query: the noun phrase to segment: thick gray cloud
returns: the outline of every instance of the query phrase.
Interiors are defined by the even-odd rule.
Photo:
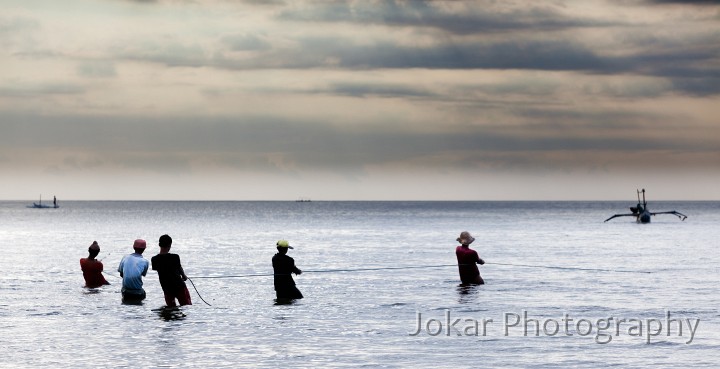
[[[439,98],[439,95],[424,88],[416,87],[410,85],[390,84],[381,84],[351,83],[336,83],[325,89],[320,89],[309,91],[308,92],[334,95],[360,97],[366,97],[370,96],[379,97],[406,98]]]
[[[551,31],[579,27],[596,27],[612,25],[618,23],[589,19],[577,19],[564,15],[557,10],[546,6],[525,6],[515,9],[502,9],[496,4],[483,4],[476,2],[456,2],[452,5],[463,5],[460,9],[449,10],[446,3],[438,1],[406,1],[385,0],[381,1],[346,2],[338,1],[327,3],[317,3],[313,6],[287,10],[281,13],[280,19],[307,22],[345,22],[361,24],[371,24],[395,27],[407,27],[436,29],[459,35],[468,35],[492,32],[543,31]]]
[[[121,51],[116,57],[130,60],[160,63],[168,66],[197,67],[210,67],[232,70],[273,69],[310,69],[324,67],[335,69],[359,70],[420,68],[425,69],[490,69],[505,70],[510,69],[552,71],[573,71],[598,74],[625,74],[663,77],[671,80],[680,93],[701,96],[718,93],[716,80],[720,74],[720,69],[715,62],[720,56],[720,48],[693,48],[688,45],[677,45],[674,41],[663,45],[659,40],[651,51],[644,49],[628,55],[618,56],[604,54],[605,50],[594,50],[591,46],[569,40],[510,40],[490,42],[461,41],[425,46],[409,46],[381,40],[371,44],[358,44],[340,37],[307,37],[296,40],[296,47],[272,47],[269,41],[254,35],[226,36],[223,41],[231,51],[249,51],[255,54],[236,58],[229,54],[210,54],[200,45],[167,42],[162,45],[148,44],[145,48]],[[715,41],[709,36],[697,41],[697,45],[712,45]]]
[[[604,114],[528,109],[520,114],[533,118],[532,124],[500,124],[480,126],[468,125],[437,132],[425,132],[387,123],[380,128],[368,130],[358,126],[336,126],[328,123],[255,117],[241,120],[179,117],[171,119],[87,117],[73,116],[48,118],[41,116],[7,116],[2,119],[0,145],[6,150],[14,148],[30,148],[63,150],[70,149],[102,156],[106,153],[120,153],[139,161],[154,162],[164,157],[223,154],[233,157],[266,157],[273,154],[281,154],[295,161],[297,165],[308,168],[361,167],[365,165],[414,160],[422,157],[447,156],[442,166],[459,166],[467,154],[558,151],[579,152],[597,151],[602,152],[669,150],[703,152],[716,152],[720,146],[716,139],[701,144],[688,133],[694,130],[696,136],[720,137],[720,128],[694,127],[687,124],[683,135],[668,135],[649,140],[645,139],[644,131],[661,129],[662,122],[655,121],[658,116],[633,113]],[[610,125],[607,121],[619,122]]]

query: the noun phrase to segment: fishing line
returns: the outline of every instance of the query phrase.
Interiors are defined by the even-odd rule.
[[[368,271],[389,270],[396,270],[428,268],[438,268],[459,266],[466,265],[474,265],[472,264],[440,264],[438,265],[404,266],[400,267],[373,267],[369,268],[339,269],[307,270],[301,273],[333,273],[356,272]],[[594,268],[566,267],[508,263],[490,262],[484,264],[522,267],[551,269],[602,272],[631,273],[642,273],[649,274],[653,272],[647,271],[619,270]],[[237,278],[262,277],[275,276],[286,276],[291,274],[260,273],[260,274],[227,275],[211,276],[196,276],[195,279],[214,279]],[[201,295],[191,278],[186,278],[190,282],[199,297],[206,305],[211,306]],[[111,275],[106,273],[103,271],[104,274]]]
[[[210,304],[206,301],[203,298],[200,294],[193,282],[190,278],[187,278],[188,282],[189,280],[198,295],[203,302],[209,306],[213,306]]]
[[[369,271],[388,270],[421,269],[419,268],[437,268],[458,266],[458,264],[442,264],[438,265],[407,266],[397,267],[376,267],[366,268],[344,269],[305,270],[301,273],[333,273]],[[622,270],[591,268],[569,267],[518,264],[487,262],[485,264],[523,267],[538,268],[566,270],[573,270],[599,272],[635,273],[643,273],[648,274],[652,272],[646,271]],[[213,276],[196,276],[195,278],[217,279],[230,278],[262,277],[279,275],[281,276],[290,274],[261,273],[260,274],[227,275]],[[459,264],[462,265],[472,265],[470,264]]]
[[[508,266],[530,267],[537,268],[555,269],[566,270],[594,271],[610,272],[623,273],[642,273],[649,274],[653,272],[648,271],[626,270],[603,269],[595,268],[566,267],[552,266],[533,265],[523,264],[499,263],[495,262],[486,262],[485,264],[501,265]]]
[[[209,306],[213,306],[207,302],[201,295],[191,279],[189,278],[188,277],[188,281],[190,281],[198,296],[203,302]],[[104,270],[102,273],[108,276],[111,276],[116,278],[120,278],[120,277],[113,274],[106,273]],[[200,277],[195,277],[198,278],[202,278]]]
[[[443,264],[441,265],[406,266],[404,267],[379,267],[367,268],[345,269],[308,270],[303,270],[302,273],[322,273],[345,272],[370,271],[383,270],[415,269],[420,268],[436,268],[452,266],[456,266],[458,264]],[[228,275],[214,276],[197,276],[194,278],[208,278],[206,279],[215,278],[219,279],[226,278],[236,278],[257,277],[274,276],[276,275],[281,276],[292,275],[290,274],[284,274],[265,273],[261,274]]]

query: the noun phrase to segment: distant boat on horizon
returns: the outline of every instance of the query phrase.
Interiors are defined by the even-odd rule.
[[[297,202],[310,202],[312,201],[308,198],[299,198],[299,199],[295,201]]]
[[[60,207],[57,203],[57,199],[54,195],[52,205],[47,205],[42,203],[42,197],[40,194],[40,198],[38,203],[33,202],[33,204],[32,205],[28,205],[27,208],[34,208],[39,209],[52,208],[56,209]]]

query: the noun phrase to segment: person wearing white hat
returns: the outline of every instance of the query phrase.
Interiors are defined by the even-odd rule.
[[[460,234],[457,240],[461,245],[456,247],[456,254],[461,282],[463,285],[474,284],[479,285],[484,284],[484,281],[480,275],[477,264],[483,265],[485,262],[478,255],[476,251],[469,248],[469,246],[475,239],[471,236],[469,232],[465,231]]]
[[[293,249],[287,240],[280,240],[276,243],[276,247],[279,252],[273,256],[272,261],[274,272],[274,286],[277,299],[282,300],[302,299],[303,297],[302,293],[298,290],[292,277],[292,273],[299,275],[303,272],[295,266],[294,259],[287,255],[288,249]]]

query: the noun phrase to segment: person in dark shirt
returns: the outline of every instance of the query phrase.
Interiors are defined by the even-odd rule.
[[[302,299],[303,295],[297,288],[291,274],[294,273],[298,276],[303,272],[295,266],[294,259],[291,257],[287,256],[288,249],[293,249],[286,240],[279,240],[276,244],[278,253],[273,256],[272,261],[274,272],[274,286],[277,299]]]
[[[461,245],[456,247],[456,254],[461,282],[463,285],[474,284],[480,285],[485,283],[480,274],[476,264],[483,265],[485,262],[478,255],[476,251],[469,248],[469,246],[475,239],[471,236],[469,232],[466,231],[461,233],[457,240]]]
[[[175,302],[176,298],[180,306],[187,305],[192,305],[190,295],[185,283],[187,279],[181,264],[179,255],[170,253],[170,249],[172,244],[172,238],[166,234],[160,237],[159,241],[160,253],[151,258],[152,269],[158,271],[159,280],[164,293],[165,302],[168,307],[173,307],[177,306]]]

